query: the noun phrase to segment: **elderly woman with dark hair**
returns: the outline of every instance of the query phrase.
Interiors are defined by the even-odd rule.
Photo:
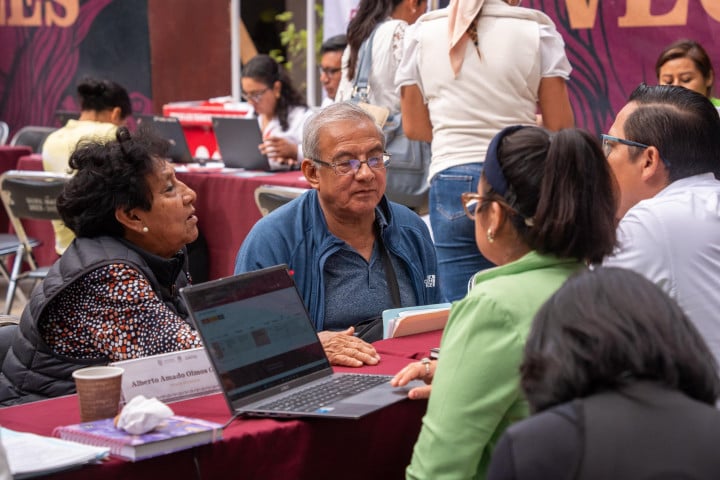
[[[498,443],[489,472],[489,479],[662,479],[716,479],[720,472],[720,458],[717,454],[717,441],[720,437],[720,413],[713,407],[720,394],[716,363],[706,344],[675,301],[642,275],[618,268],[600,268],[574,276],[544,304],[535,317],[526,345],[520,382],[533,411],[540,413],[509,428]]]
[[[3,364],[0,379],[0,406],[74,393],[72,371],[82,367],[202,346],[199,337],[187,321],[188,312],[177,295],[178,289],[189,282],[184,247],[198,236],[194,191],[176,179],[172,166],[164,160],[167,143],[142,132],[133,138],[124,126],[117,132],[117,142],[81,144],[71,157],[70,167],[78,171],[58,199],[58,210],[64,222],[77,236],[60,259],[53,265],[46,279],[34,292],[22,315],[18,333]]]

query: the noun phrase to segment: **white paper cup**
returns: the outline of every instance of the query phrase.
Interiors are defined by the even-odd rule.
[[[119,367],[104,366],[81,368],[73,372],[79,403],[81,422],[87,422],[112,417],[118,413],[120,398],[123,369]]]

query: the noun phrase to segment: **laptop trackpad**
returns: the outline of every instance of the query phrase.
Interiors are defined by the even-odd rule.
[[[339,404],[351,404],[371,405],[381,403],[386,403],[385,399],[391,402],[400,401],[407,398],[407,395],[410,389],[425,385],[423,381],[413,381],[403,387],[393,387],[388,383],[382,384],[378,386],[360,393],[353,395],[345,400],[341,400]]]

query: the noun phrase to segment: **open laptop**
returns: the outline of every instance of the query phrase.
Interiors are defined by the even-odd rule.
[[[358,418],[366,414],[406,398],[410,385],[403,388],[393,388],[389,383],[391,376],[381,375],[334,373],[312,324],[305,306],[285,265],[281,265],[182,288],[180,293],[203,340],[209,357],[231,410],[236,413],[259,416],[317,417]],[[342,395],[332,400],[310,400],[306,398],[320,395],[326,390],[342,390]],[[300,405],[293,404],[301,396]]]
[[[270,167],[267,156],[261,153],[257,147],[264,141],[256,118],[226,117],[212,117],[212,123],[219,152],[226,167],[235,168],[242,168],[248,170],[256,170],[269,171]]]
[[[181,125],[179,121],[176,117],[170,117],[140,114],[135,115],[139,128],[150,128],[157,135],[167,140],[170,144],[170,148],[168,152],[168,156],[174,163],[189,163],[197,161],[192,155],[189,148]]]

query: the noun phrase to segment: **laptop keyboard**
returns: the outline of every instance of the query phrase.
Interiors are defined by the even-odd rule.
[[[359,393],[388,381],[390,377],[386,375],[364,375],[349,374],[337,377],[333,377],[283,398],[257,407],[258,410],[268,410],[298,412],[313,412],[336,401]]]

